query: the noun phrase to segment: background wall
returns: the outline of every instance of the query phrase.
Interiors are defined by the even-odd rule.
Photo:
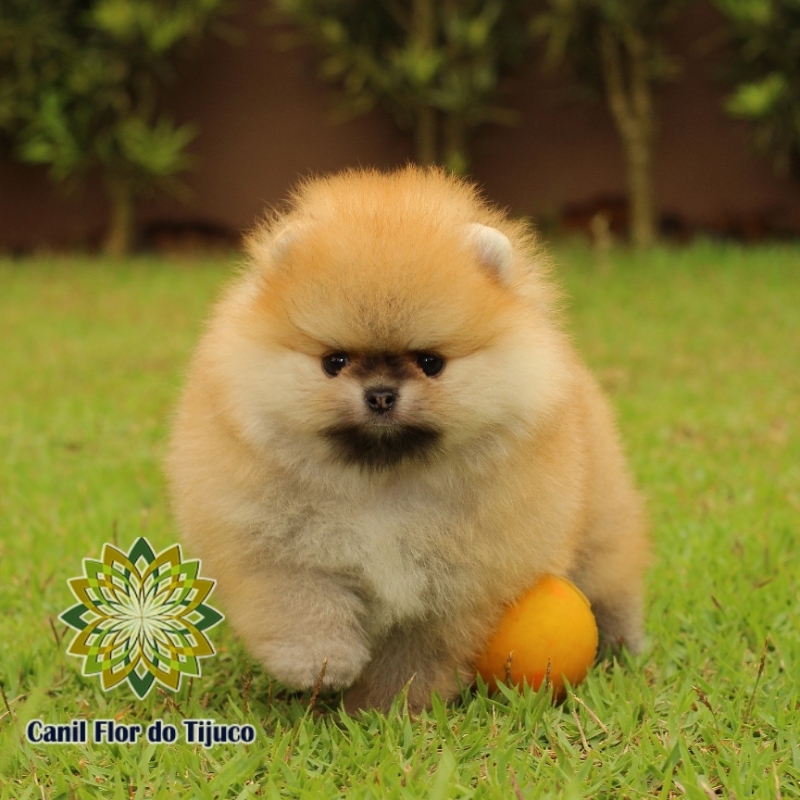
[[[317,80],[309,53],[276,51],[273,31],[261,23],[262,3],[244,2],[236,23],[245,34],[238,47],[219,40],[209,41],[198,58],[182,66],[183,77],[170,98],[176,118],[196,120],[201,132],[193,146],[198,166],[187,178],[192,197],[187,205],[163,198],[141,208],[140,221],[207,222],[237,231],[250,227],[266,205],[279,202],[300,175],[360,165],[387,168],[405,163],[411,156],[410,143],[381,112],[340,124],[332,122],[332,93]],[[717,229],[753,226],[769,216],[779,217],[800,228],[800,186],[776,179],[766,163],[749,154],[745,128],[726,117],[721,106],[725,91],[714,75],[718,60],[708,49],[720,22],[711,8],[699,5],[676,33],[674,48],[684,56],[681,80],[662,89],[658,98],[660,125],[656,164],[656,186],[661,213],[677,215],[690,226]],[[492,199],[516,212],[540,218],[557,218],[566,206],[588,203],[599,196],[624,196],[625,182],[621,151],[611,120],[602,103],[586,104],[569,97],[564,76],[544,75],[539,64],[532,63],[510,81],[510,101],[519,111],[519,124],[513,128],[487,127],[477,137],[473,173]],[[0,160],[0,247],[19,249],[80,244],[98,237],[106,218],[100,187],[92,183],[78,193],[55,190],[42,171]]]

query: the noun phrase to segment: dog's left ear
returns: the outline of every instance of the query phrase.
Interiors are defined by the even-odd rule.
[[[509,284],[511,277],[513,258],[513,249],[509,240],[505,235],[495,228],[476,223],[467,225],[469,239],[482,266],[503,284]]]

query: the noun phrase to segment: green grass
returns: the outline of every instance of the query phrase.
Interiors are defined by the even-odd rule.
[[[0,262],[0,667],[0,679],[12,713],[0,702],[0,798],[366,798],[727,797],[800,798],[800,247],[778,246],[753,249],[699,243],[686,250],[661,249],[647,256],[613,253],[609,270],[599,270],[587,249],[564,245],[556,251],[560,275],[571,298],[569,318],[576,342],[614,399],[628,453],[649,502],[655,547],[647,614],[649,650],[635,661],[596,668],[563,706],[555,708],[531,691],[494,696],[465,691],[463,702],[410,719],[399,701],[389,714],[347,718],[334,705],[309,707],[309,695],[289,696],[271,683],[224,625],[212,633],[220,655],[204,662],[203,674],[172,695],[154,692],[140,703],[126,687],[104,694],[97,680],[81,677],[79,660],[68,656],[59,614],[73,603],[65,580],[82,572],[82,557],[97,558],[106,540],[126,547],[142,532],[160,549],[176,540],[160,468],[172,408],[207,306],[233,267],[231,263],[186,263],[134,260],[118,265],[82,259]],[[32,717],[60,723],[80,717],[147,723],[159,717],[179,725],[182,715],[255,724],[259,735],[254,746],[123,745],[43,746],[25,742],[24,726]]]

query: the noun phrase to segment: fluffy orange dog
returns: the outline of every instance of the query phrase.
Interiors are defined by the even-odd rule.
[[[324,687],[344,690],[347,708],[386,707],[405,685],[411,708],[425,707],[434,689],[447,699],[475,677],[475,659],[504,608],[545,572],[569,577],[589,596],[605,645],[642,648],[642,581],[647,551],[641,503],[625,467],[611,413],[601,391],[561,332],[545,261],[528,227],[485,204],[472,185],[438,171],[409,168],[393,173],[353,172],[306,182],[296,191],[290,209],[256,231],[250,242],[251,266],[220,302],[196,353],[174,430],[169,468],[177,516],[189,545],[217,581],[229,619],[270,673],[289,687],[314,687],[324,667]]]

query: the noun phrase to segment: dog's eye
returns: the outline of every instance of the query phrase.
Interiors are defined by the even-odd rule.
[[[322,365],[325,372],[332,377],[336,377],[342,369],[349,364],[349,359],[346,353],[337,352],[327,355],[322,358]]]
[[[434,354],[426,353],[419,353],[416,357],[416,363],[426,376],[431,377],[437,376],[442,370],[444,366],[444,359]]]

